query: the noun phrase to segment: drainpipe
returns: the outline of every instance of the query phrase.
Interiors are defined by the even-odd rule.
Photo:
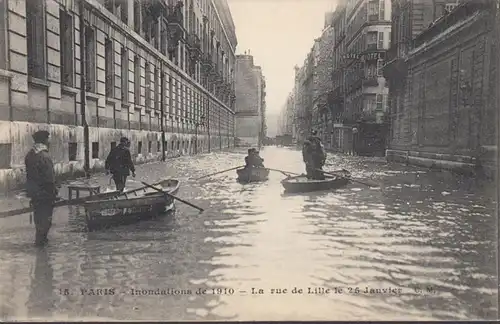
[[[85,14],[85,1],[81,0],[80,3],[80,46],[80,88],[81,98],[80,102],[81,106],[81,110],[82,124],[84,132],[84,170],[86,178],[89,179],[90,177],[90,165],[89,142],[89,129],[88,124],[86,118],[86,69],[85,64],[86,60],[85,45],[85,22],[84,18]]]
[[[211,145],[210,128],[210,122],[211,118],[210,109],[210,98],[207,92],[207,104],[208,118],[207,122],[208,140],[208,151],[210,154],[211,150]],[[208,92],[208,89],[207,90]]]
[[[160,63],[160,82],[161,86],[160,93],[160,105],[161,113],[160,111],[161,117],[161,134],[162,146],[161,144],[162,150],[162,161],[166,161],[166,155],[165,150],[166,152],[165,141],[165,135],[164,114],[164,84],[165,86],[164,79],[163,63],[164,62]]]

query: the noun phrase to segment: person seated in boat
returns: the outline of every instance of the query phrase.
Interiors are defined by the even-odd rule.
[[[131,157],[130,148],[130,141],[127,137],[122,137],[119,144],[114,148],[110,152],[106,160],[105,164],[106,174],[111,173],[113,180],[118,191],[123,191],[125,187],[127,177],[129,176],[131,171],[133,177],[135,177],[135,168]]]
[[[258,168],[260,167],[264,167],[263,163],[264,159],[262,159],[259,155],[259,154],[255,148],[252,148],[248,150],[248,154],[245,158],[245,168],[250,168],[254,167]]]
[[[321,140],[317,135],[317,131],[313,131],[311,136],[308,137],[304,142],[302,153],[303,155],[303,160],[306,165],[306,171],[308,179],[321,180],[325,179],[324,173],[317,170],[322,170],[326,160],[326,154],[322,145]]]

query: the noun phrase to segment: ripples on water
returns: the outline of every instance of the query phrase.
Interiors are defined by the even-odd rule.
[[[215,153],[198,158],[184,157],[166,162],[138,167],[137,181],[130,181],[129,187],[140,185],[139,180],[152,181],[165,176],[174,176],[183,180],[180,196],[205,208],[203,215],[188,206],[177,204],[177,212],[163,218],[99,232],[85,233],[82,210],[62,208],[56,210],[49,248],[38,252],[32,246],[33,228],[27,215],[0,220],[0,282],[1,314],[4,319],[42,318],[63,319],[136,319],[191,320],[210,319],[267,320],[304,320],[491,319],[496,317],[495,265],[496,247],[493,189],[445,173],[382,163],[377,159],[330,156],[328,169],[350,169],[354,176],[380,184],[380,188],[369,188],[359,184],[352,184],[338,191],[286,196],[279,182],[284,176],[271,172],[269,182],[242,186],[235,181],[235,171],[198,181],[193,180],[202,175],[242,164],[244,153],[221,154]],[[402,289],[400,294],[387,294],[269,295],[269,289],[320,287],[326,288],[357,287],[362,291],[367,287]],[[294,172],[303,172],[300,152],[270,147],[261,152],[267,166]],[[191,290],[191,295],[137,296],[130,293],[131,288],[142,289],[171,288]],[[81,296],[80,288],[116,288],[116,294],[107,296]],[[193,293],[198,289],[234,289],[234,295],[198,295]],[[265,295],[250,295],[251,287],[265,289]],[[415,287],[431,287],[434,292],[415,293]],[[59,288],[72,290],[71,296],[60,295]],[[107,185],[108,179],[100,176],[103,185]]]

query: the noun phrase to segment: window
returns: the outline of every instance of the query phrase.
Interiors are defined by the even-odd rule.
[[[136,54],[134,61],[134,101],[136,105],[140,105],[140,90],[141,86],[140,81],[141,77],[140,64],[140,57]]]
[[[161,141],[157,141],[157,152],[160,152],[161,150]]]
[[[379,16],[379,1],[377,0],[371,0],[368,4],[368,21],[377,21]]]
[[[174,83],[173,85],[174,79],[170,76],[168,76],[167,81],[168,79],[167,96],[169,96],[170,97],[168,103],[169,101],[169,109],[168,111],[170,115],[173,115],[174,111],[174,103],[175,105],[174,98],[175,94],[174,93]]]
[[[145,105],[147,109],[150,109],[151,107],[151,76],[150,65],[147,61],[145,64]]]
[[[68,145],[69,161],[76,161],[77,155],[77,143],[75,142],[70,142]]]
[[[137,154],[141,154],[142,152],[142,141],[139,141],[138,143]]]
[[[94,159],[98,159],[99,157],[99,143],[97,142],[92,142],[92,158]]]
[[[139,0],[135,0],[134,3],[134,31],[138,34],[140,35],[141,33],[141,23],[142,25],[141,18],[141,5]]]
[[[61,9],[59,13],[60,15],[59,23],[60,27],[60,52],[61,74],[61,84],[71,87],[73,86],[73,63],[74,59],[73,46],[73,19],[71,15],[67,12]]]
[[[376,106],[377,111],[382,111],[383,109],[383,95],[381,94],[377,94],[377,108]]]
[[[384,0],[380,0],[380,12],[379,10],[380,17],[379,19],[381,20],[385,20],[385,2]]]
[[[366,34],[367,50],[372,50],[377,49],[377,39],[378,33],[376,32],[369,32]]]
[[[3,143],[1,144],[0,145],[0,169],[7,169],[11,168],[12,143]]]
[[[381,77],[382,75],[383,77],[383,63],[384,61],[379,59],[378,61],[377,59],[377,76]]]
[[[114,56],[113,41],[110,39],[105,39],[105,74],[106,72],[105,84],[106,96],[110,98],[114,97]]]
[[[128,85],[129,75],[128,62],[129,64],[128,55],[128,50],[124,47],[123,46],[121,53],[121,90],[122,88],[121,96],[121,100],[124,102],[128,102]]]
[[[7,15],[7,0],[0,0],[0,17],[1,15],[0,24],[0,69],[6,69],[7,63],[7,50],[6,45],[7,33],[7,29],[6,25],[7,21],[6,17]]]
[[[383,49],[384,47],[384,32],[378,32],[378,49]]]
[[[105,0],[104,3],[105,8],[116,16],[126,24],[128,21],[127,5],[127,1],[121,0]]]
[[[26,1],[26,15],[27,37],[28,69],[28,75],[36,78],[46,80],[46,48],[45,44],[46,40],[45,15],[45,1]]]
[[[148,141],[148,153],[152,153],[152,141]]]
[[[90,26],[85,26],[85,56],[86,90],[91,92],[95,92],[96,74],[96,54],[95,50],[96,46],[94,29]]]
[[[181,149],[180,148],[180,142],[178,139],[177,144],[177,150]]]
[[[153,93],[154,109],[158,110],[160,105],[159,91],[158,86],[161,81],[160,78],[159,74],[159,70],[155,65],[154,70],[154,82]]]
[[[171,142],[171,150],[174,150],[175,143],[173,139]]]
[[[111,150],[113,150],[117,145],[115,141],[111,142]]]

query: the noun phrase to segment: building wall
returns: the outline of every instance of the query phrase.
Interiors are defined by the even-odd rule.
[[[264,123],[263,119],[265,106],[265,89],[262,71],[260,67],[254,65],[253,56],[245,54],[243,55],[237,55],[236,64],[236,79],[235,83],[236,101],[235,105],[236,119],[235,135],[239,140],[241,145],[246,145],[243,143],[251,143],[248,145],[253,145],[261,140]]]
[[[332,130],[332,118],[331,113],[333,104],[331,99],[331,95],[333,88],[333,84],[332,80],[334,63],[334,53],[333,49],[335,41],[335,35],[333,26],[329,25],[323,30],[321,37],[318,40],[317,60],[315,68],[315,80],[317,92],[313,99],[314,105],[312,118],[313,128],[317,130],[320,137],[321,137],[326,148],[331,148],[331,136],[329,136]]]
[[[169,18],[185,28],[186,42],[176,42],[173,31],[175,27],[168,26],[169,33],[160,37],[153,32],[160,26],[151,26],[149,32],[135,24],[144,12],[135,10],[132,0],[122,3],[123,9],[106,8],[97,0],[86,0],[84,12],[87,41],[85,48],[87,78],[85,95],[86,109],[85,118],[89,126],[90,168],[100,168],[111,147],[124,135],[131,139],[133,156],[137,162],[159,159],[162,155],[161,134],[161,112],[163,103],[165,140],[164,146],[167,156],[194,153],[195,142],[198,141],[198,152],[220,147],[221,142],[232,145],[234,122],[231,62],[237,40],[225,37],[224,27],[217,15],[211,15],[206,24],[221,41],[225,54],[203,46],[206,42],[199,22],[204,19],[200,16],[216,12],[211,1],[193,3],[193,11],[185,4],[180,19]],[[0,7],[3,27],[0,33],[0,66],[0,127],[0,147],[3,158],[0,168],[0,187],[4,189],[20,185],[24,180],[24,156],[32,145],[31,133],[39,129],[47,129],[51,134],[51,153],[59,175],[80,173],[84,165],[84,142],[81,110],[80,19],[82,13],[76,2],[45,0],[41,1],[2,1]],[[216,80],[208,78],[209,71],[203,68],[202,56],[212,54]],[[167,7],[167,12],[173,16],[175,7]],[[209,80],[208,91],[202,85],[205,79]],[[160,83],[162,71],[164,75],[164,84]]]
[[[405,59],[409,58],[407,69],[408,73],[402,85],[391,84],[391,96],[393,97],[391,134],[388,153],[388,158],[393,159],[403,156],[417,163],[424,161],[441,160],[450,161],[449,166],[456,162],[490,164],[494,159],[493,148],[495,144],[497,109],[491,90],[494,86],[495,72],[494,48],[492,46],[492,17],[486,9],[473,10],[471,5],[468,10],[458,10],[434,25],[433,30],[428,30],[415,41],[417,48],[411,49]],[[439,29],[440,33],[432,31]]]

